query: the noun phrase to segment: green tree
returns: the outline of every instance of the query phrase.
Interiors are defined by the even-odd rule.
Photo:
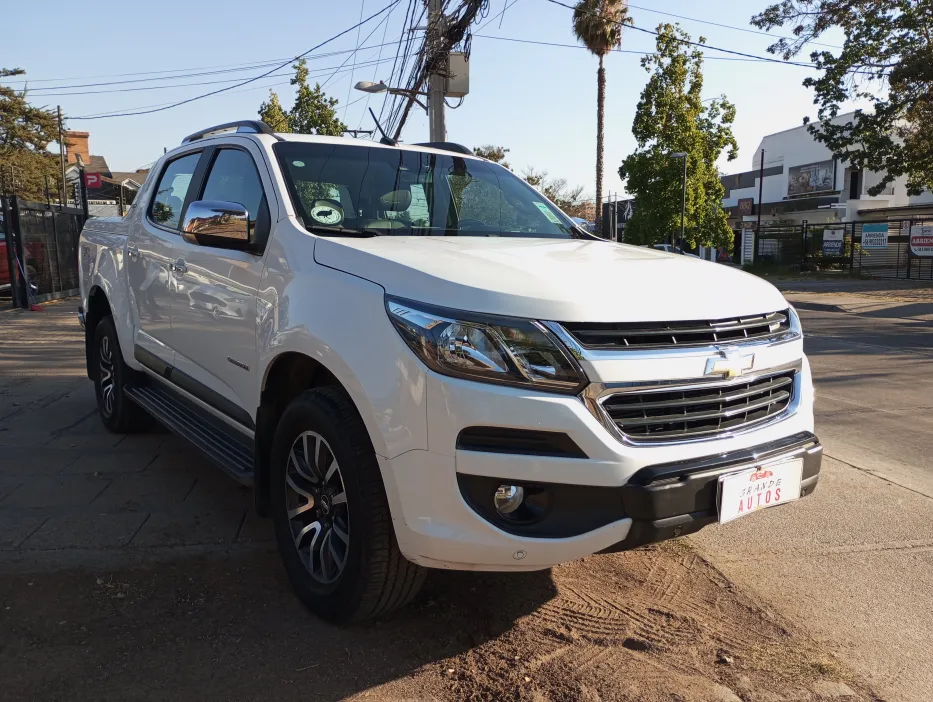
[[[569,216],[576,216],[588,219],[587,214],[591,214],[591,203],[582,200],[583,186],[570,186],[565,178],[549,178],[547,172],[537,170],[533,167],[528,167],[523,173],[523,177],[527,183],[538,190]]]
[[[342,135],[347,126],[337,118],[336,109],[339,100],[326,95],[318,82],[313,88],[308,85],[308,70],[304,58],[294,63],[295,75],[289,83],[297,88],[295,102],[290,110],[285,111],[276,93],[270,90],[270,98],[260,106],[259,113],[260,118],[278,132],[287,132],[336,136]]]
[[[49,176],[54,195],[60,176],[56,177],[58,170],[56,157],[46,151],[49,144],[57,139],[57,115],[52,111],[28,104],[26,89],[20,91],[8,86],[0,85],[0,180],[9,188],[14,185],[17,194],[30,199],[44,199],[45,187],[45,176]],[[0,80],[25,75],[23,69],[0,69]],[[13,183],[10,183],[12,166]]]
[[[473,148],[475,155],[496,163],[511,170],[510,164],[505,160],[506,156],[510,149],[495,145],[485,145]]]
[[[738,147],[731,130],[735,117],[735,107],[723,96],[704,105],[701,98],[703,82],[701,51],[685,43],[691,38],[677,26],[662,24],[657,29],[656,52],[642,59],[642,65],[651,75],[638,103],[632,130],[638,148],[624,160],[618,172],[637,203],[632,219],[625,225],[626,242],[642,244],[657,243],[670,233],[679,236],[682,198],[683,161],[670,155],[679,152],[686,153],[687,168],[685,234],[685,245],[731,246],[733,237],[721,203],[724,191],[715,162],[725,150],[730,161],[737,157]]]
[[[933,191],[933,3],[929,0],[782,0],[752,18],[751,24],[766,30],[789,25],[793,36],[781,39],[767,49],[788,61],[831,28],[840,28],[846,37],[840,51],[816,50],[809,57],[822,74],[806,78],[803,84],[814,89],[820,124],[811,124],[805,117],[804,122],[815,139],[856,168],[882,173],[884,178],[869,190],[869,194],[878,194],[898,177],[906,176],[908,193],[916,196],[925,188]],[[856,110],[854,118],[835,125],[831,120],[839,115],[841,103],[848,100],[864,100],[871,104],[871,110]]]
[[[592,53],[598,57],[599,65],[597,76],[597,133],[596,156],[596,222],[597,232],[601,229],[600,211],[602,196],[604,137],[604,112],[606,81],[604,58],[611,51],[621,46],[623,23],[630,22],[625,0],[580,0],[575,6],[572,22],[574,35]]]
[[[593,215],[593,203],[582,199],[583,186],[571,187],[565,178],[550,179],[546,171],[540,171],[529,165],[523,172],[521,177],[530,185],[535,188],[553,202],[563,211],[569,215],[591,219]],[[505,160],[510,149],[499,145],[491,145],[478,146],[473,149],[474,154],[511,170],[510,164]]]
[[[278,96],[274,91],[270,90],[270,94],[269,101],[262,103],[259,112],[260,119],[271,127],[275,132],[286,133],[291,132],[287,113],[282,106]]]

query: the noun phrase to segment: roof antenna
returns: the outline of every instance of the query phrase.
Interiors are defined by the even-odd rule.
[[[385,144],[383,145],[397,146],[398,142],[394,139],[390,138],[385,132],[378,120],[372,109],[373,108],[368,108],[371,115],[381,135],[380,143]]]

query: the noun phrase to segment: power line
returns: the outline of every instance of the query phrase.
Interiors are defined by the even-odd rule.
[[[793,39],[793,37],[778,35],[768,32],[730,25],[699,19],[662,11],[651,8],[643,7],[629,3],[627,7],[635,9],[671,17],[683,20],[724,28],[758,35],[762,35],[777,39]],[[843,48],[837,45],[828,44],[816,42],[811,42],[814,44],[824,46],[831,48]]]
[[[198,86],[222,84],[240,81],[240,78],[190,83],[129,88],[120,88],[92,91],[85,91],[43,94],[42,97],[73,96],[118,93],[170,89]],[[342,65],[316,69],[309,72],[309,76],[320,76],[332,71],[331,77],[337,73],[346,72],[350,70],[341,71]],[[282,72],[272,73],[267,77],[291,75],[291,70]],[[358,64],[358,66],[365,66],[374,65],[375,61],[368,61]]]
[[[165,102],[163,103],[151,104],[102,112],[89,115],[84,115],[76,117],[71,117],[68,119],[82,119],[87,120],[110,116],[126,110],[142,110],[154,107],[160,107],[173,104],[172,102]],[[285,81],[264,85],[258,85],[240,90],[232,90],[229,94],[235,94],[249,92],[283,86],[290,85],[290,81]]]
[[[50,86],[37,88],[29,88],[29,94],[39,93],[44,94],[48,91],[96,87],[101,87],[172,80],[195,77],[227,74],[256,69],[279,63],[282,60],[268,61],[251,64],[238,68],[232,68],[220,70],[192,72],[176,75],[126,80],[79,84]]]
[[[351,56],[355,59],[357,52],[355,49],[350,55],[346,57],[342,63],[337,68],[332,75],[327,78],[321,85],[322,88],[326,86],[338,71],[350,60]],[[382,24],[387,22],[389,15],[386,15],[370,32],[363,40],[365,43]],[[399,41],[401,41],[401,37],[399,37]]]
[[[771,57],[764,57],[696,42],[690,40],[674,37],[675,40],[680,43],[698,47],[704,49],[717,51],[763,62],[775,63],[783,65],[794,65],[815,68],[815,66],[811,63],[788,61]],[[639,27],[629,24],[612,20],[604,20],[610,23],[619,25],[626,30],[632,30],[637,31],[655,36],[659,36],[658,32]],[[576,9],[572,6],[564,3],[559,0],[546,0],[547,2],[572,10]],[[589,12],[585,13],[598,17],[602,17],[598,13]]]
[[[75,117],[68,118],[71,119],[93,119],[110,116],[117,113],[124,111],[144,110],[152,107],[159,107],[174,104],[170,102],[145,105],[108,111]],[[284,81],[263,85],[259,85],[241,90],[234,90],[229,94],[234,94],[252,91],[259,89],[264,89],[290,85],[290,81]],[[357,66],[365,66],[389,62],[389,58],[379,61],[366,62]],[[349,107],[359,101],[354,101],[345,106]],[[273,74],[277,77],[291,74]],[[314,76],[316,72],[310,72],[308,76]],[[331,69],[319,69],[323,72]],[[345,69],[344,73],[351,69]]]
[[[415,0],[409,0],[402,26],[403,32],[400,43],[397,47],[393,63],[387,83],[391,84],[394,80],[398,60],[402,51],[402,43],[407,35],[408,40],[406,43],[405,51],[407,52],[411,41],[411,34],[410,27],[413,26],[411,22],[413,16],[414,4]],[[383,114],[390,99],[390,93],[385,91],[377,120],[381,124]]]
[[[166,75],[148,79],[113,81],[98,83],[50,86],[35,88],[28,88],[30,92],[83,87],[89,87],[161,80],[168,80],[229,72],[238,72],[294,60],[287,57],[265,59],[258,59],[248,63],[242,63],[168,69],[131,73],[104,74],[95,76],[50,78],[46,79],[0,80],[0,84],[12,86],[13,83],[22,84],[26,87],[34,83],[63,81],[84,80],[100,78],[115,78],[127,76],[153,76],[157,74],[179,74],[177,75]],[[354,52],[358,49],[344,49],[306,56],[306,60],[315,60]],[[397,40],[390,42],[359,47],[359,52],[397,44]],[[210,69],[227,69],[214,71]]]
[[[357,26],[356,47],[352,54],[353,58],[353,65],[348,86],[346,102],[349,103],[353,82],[353,74],[356,68],[356,56],[360,49],[360,37],[361,27]],[[362,21],[365,4],[365,0],[360,0],[360,15],[359,20]],[[347,104],[344,108],[344,120],[346,117],[346,112],[349,105]],[[384,21],[388,19],[388,14]]]
[[[489,39],[519,43],[586,50],[586,47],[578,44],[571,44],[532,40],[492,35],[473,34],[474,38],[478,38]],[[757,61],[758,59],[735,57],[717,57],[704,57],[704,60],[735,61],[743,62],[746,61]],[[654,52],[628,49],[612,49],[611,53],[633,54],[643,56],[652,54]]]
[[[299,55],[264,73],[236,84],[177,102],[167,106],[140,111],[120,113],[106,116],[107,118],[148,114],[155,112],[163,111],[224,92],[257,81],[270,75],[294,61],[298,60],[329,43],[347,34],[360,25],[366,23],[395,6],[401,0],[394,0],[391,3],[361,22],[350,27],[324,41]],[[73,116],[72,120],[80,119]]]
[[[377,57],[377,61],[381,61],[382,58],[383,48],[386,45],[385,40],[389,24],[388,18],[383,30],[382,44],[378,45],[380,46],[379,52]],[[360,129],[368,109],[371,96],[371,93],[366,92],[366,104],[361,112],[361,117],[357,129]],[[378,70],[374,68],[373,78],[373,82],[375,82]],[[389,13],[389,19],[394,12],[395,7]],[[401,37],[398,43],[400,45],[401,41]]]

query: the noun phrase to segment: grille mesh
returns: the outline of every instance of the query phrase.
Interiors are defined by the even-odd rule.
[[[680,390],[629,392],[612,395],[602,401],[602,406],[622,433],[636,440],[659,441],[706,436],[741,429],[779,414],[787,408],[793,398],[795,371],[784,373],[722,387],[697,387]]]
[[[742,317],[704,321],[645,322],[629,323],[592,323],[588,322],[562,323],[563,327],[582,345],[587,348],[664,348],[732,342],[768,338],[789,331],[790,327],[788,310],[771,313]]]

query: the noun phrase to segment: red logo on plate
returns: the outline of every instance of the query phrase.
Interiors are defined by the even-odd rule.
[[[773,472],[769,470],[763,470],[759,472],[752,473],[750,477],[750,482],[753,482],[757,480],[768,478],[773,476]]]

